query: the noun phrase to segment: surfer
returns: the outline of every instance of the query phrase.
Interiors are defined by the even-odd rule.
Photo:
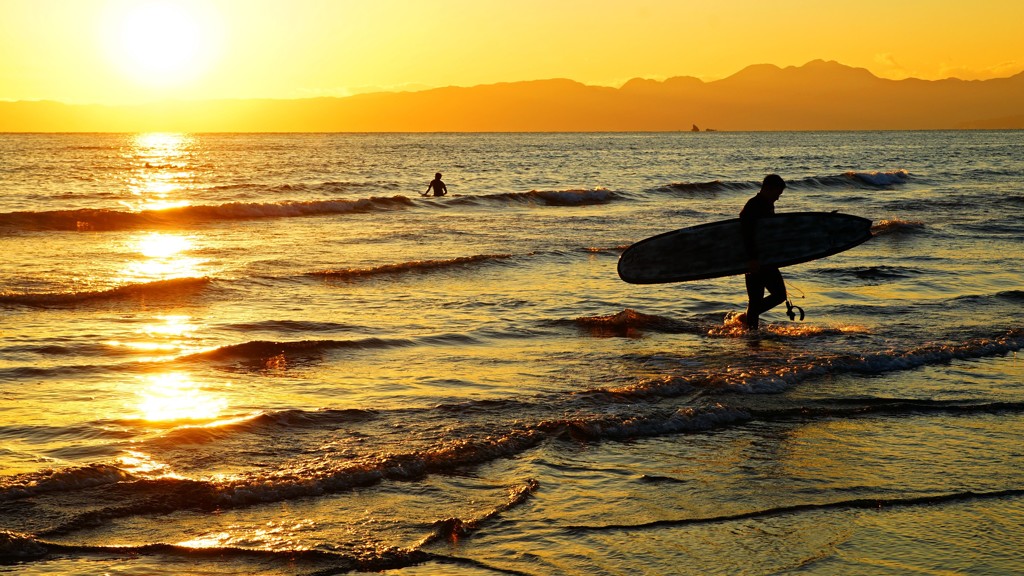
[[[757,329],[759,325],[759,315],[786,301],[787,297],[784,280],[778,268],[762,266],[755,238],[756,221],[761,218],[775,214],[774,205],[781,195],[786,186],[785,182],[778,174],[769,174],[763,180],[761,188],[757,195],[749,199],[740,213],[740,217],[744,243],[748,256],[748,271],[745,276],[745,281],[748,298],[748,306],[745,314],[741,314],[738,319],[751,329]],[[769,296],[763,295],[766,289]]]
[[[441,179],[443,175],[439,172],[435,174],[435,178],[429,183],[426,191],[421,195],[427,196],[433,188],[433,196],[443,196],[447,194],[447,189],[445,184]]]

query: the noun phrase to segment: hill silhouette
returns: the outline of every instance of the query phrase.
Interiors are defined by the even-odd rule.
[[[139,131],[243,132],[340,131],[363,132],[388,131],[689,131],[693,125],[720,130],[868,130],[1024,128],[1024,72],[1008,78],[974,81],[951,79],[934,81],[880,79],[863,68],[854,68],[830,61],[816,60],[795,68],[762,64],[750,66],[727,78],[709,82],[686,76],[659,81],[634,78],[619,88],[591,86],[563,79],[502,83],[469,87],[447,87],[414,92],[382,92],[341,98],[221,100],[126,106],[72,105],[46,101],[0,102],[0,132],[46,131],[130,132]]]

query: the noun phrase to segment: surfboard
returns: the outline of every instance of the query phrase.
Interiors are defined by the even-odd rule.
[[[626,282],[636,284],[680,282],[721,277],[746,273],[749,258],[743,241],[740,220],[736,218],[694,226],[660,234],[637,242],[625,250],[618,261],[618,275]],[[872,238],[870,219],[836,212],[795,212],[778,214],[758,219],[755,235],[762,266],[784,267],[822,258],[848,250]]]

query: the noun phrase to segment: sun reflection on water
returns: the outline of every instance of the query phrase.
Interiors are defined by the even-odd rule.
[[[201,276],[200,268],[207,260],[185,255],[194,247],[193,237],[180,234],[152,232],[141,235],[131,242],[130,250],[139,255],[144,259],[131,262],[121,271],[128,281],[144,280],[148,281]]]
[[[202,349],[196,342],[198,326],[192,322],[192,317],[183,315],[171,315],[167,316],[156,316],[154,320],[135,331],[139,339],[135,340],[112,340],[105,342],[109,346],[128,349],[135,352],[174,354],[184,354],[196,352]],[[166,359],[166,356],[149,359],[155,361]]]
[[[202,421],[214,420],[219,417],[227,407],[227,399],[202,388],[183,373],[171,372],[147,376],[148,383],[145,388],[138,393],[139,399],[136,407],[143,419],[152,422]]]
[[[198,549],[224,547],[241,547],[266,550],[307,550],[311,548],[300,544],[298,537],[301,533],[314,531],[318,528],[316,522],[310,521],[293,523],[269,521],[261,525],[233,524],[226,526],[226,530],[214,531],[186,540],[177,542],[178,546]]]
[[[161,210],[189,205],[188,199],[184,197],[196,176],[189,163],[191,153],[196,144],[194,136],[186,134],[164,133],[147,133],[135,135],[131,140],[128,158],[137,166],[127,184],[132,198],[120,203],[132,211]]]
[[[124,454],[117,459],[118,467],[134,475],[154,477],[181,477],[171,472],[168,464],[162,463],[157,461],[151,456],[143,452],[135,450],[126,450]]]
[[[153,233],[138,240],[138,248],[140,253],[144,256],[151,258],[168,258],[188,250],[192,247],[192,242],[190,238],[176,235],[156,233]]]

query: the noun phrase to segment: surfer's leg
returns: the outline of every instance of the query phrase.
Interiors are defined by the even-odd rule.
[[[784,280],[779,270],[775,268],[763,271],[762,276],[762,281],[769,294],[761,303],[760,313],[767,311],[786,301],[787,295]]]
[[[743,320],[750,329],[757,329],[759,325],[759,319],[761,304],[763,300],[765,286],[760,273],[749,273],[745,275],[745,282],[748,299],[748,306]]]

